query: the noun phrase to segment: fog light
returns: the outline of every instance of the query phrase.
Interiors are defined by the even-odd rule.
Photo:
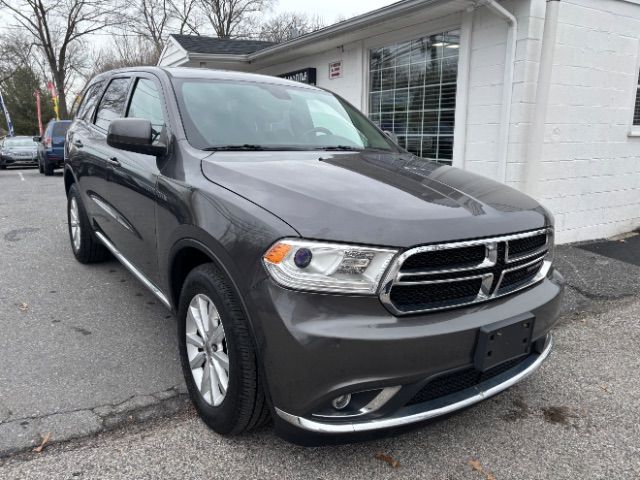
[[[351,394],[346,394],[335,398],[332,402],[332,406],[337,410],[341,410],[347,407],[349,404],[351,400]]]

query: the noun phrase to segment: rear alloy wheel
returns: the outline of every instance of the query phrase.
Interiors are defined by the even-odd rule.
[[[210,263],[198,266],[190,272],[185,281],[181,293],[178,312],[178,336],[180,356],[186,383],[191,399],[204,422],[219,434],[238,434],[258,427],[265,423],[270,417],[257,357],[247,321],[234,290],[227,278],[215,265]]]
[[[68,229],[71,246],[76,259],[82,263],[93,263],[101,261],[105,259],[109,256],[109,252],[99,241],[96,237],[91,227],[87,214],[81,201],[77,186],[74,182],[70,188],[68,194],[67,210],[68,216]]]

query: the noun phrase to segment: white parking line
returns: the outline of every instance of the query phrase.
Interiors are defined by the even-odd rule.
[[[22,173],[23,172],[18,172],[18,173],[20,177],[21,181],[25,181],[25,179]]]

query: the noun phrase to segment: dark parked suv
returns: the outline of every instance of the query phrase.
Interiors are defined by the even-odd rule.
[[[54,169],[63,167],[65,135],[72,121],[66,120],[59,121],[55,120],[51,120],[46,127],[43,137],[34,137],[34,140],[38,142],[38,159],[39,171],[47,176],[53,175]]]
[[[397,427],[451,413],[499,393],[534,372],[550,353],[564,282],[553,266],[553,221],[549,213],[533,199],[489,179],[417,157],[396,146],[362,114],[339,97],[318,88],[271,77],[200,69],[143,68],[112,71],[97,77],[88,85],[68,135],[64,178],[68,199],[69,234],[74,255],[83,264],[100,260],[110,251],[177,316],[181,360],[190,396],[205,422],[221,434],[239,433],[273,418],[280,433],[297,441]]]

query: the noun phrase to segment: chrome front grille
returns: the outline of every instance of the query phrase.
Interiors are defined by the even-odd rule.
[[[553,234],[551,228],[485,239],[424,246],[411,249],[400,255],[393,264],[383,282],[380,298],[387,308],[396,315],[401,315],[439,310],[478,303],[509,294],[535,284],[545,277],[551,265],[549,251],[553,244]]]

